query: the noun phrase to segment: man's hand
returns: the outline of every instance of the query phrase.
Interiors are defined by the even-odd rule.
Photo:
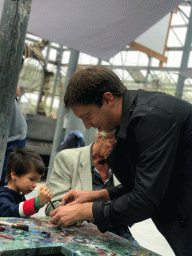
[[[44,205],[48,203],[48,201],[49,203],[52,197],[52,194],[50,190],[45,186],[41,186],[39,189],[38,194],[39,200],[42,205]]]
[[[67,204],[71,204],[70,205],[82,203],[88,202],[92,201],[93,198],[92,191],[88,191],[74,190],[72,189],[62,197],[61,206],[63,206]]]
[[[110,200],[108,191],[104,189],[103,190],[95,191],[88,191],[74,190],[72,189],[62,197],[61,206],[70,205],[71,205],[88,202],[105,201],[106,201]]]
[[[70,226],[80,221],[87,220],[91,220],[93,219],[92,208],[92,204],[94,203],[83,203],[85,204],[80,204],[63,206],[59,207],[51,212],[50,215],[51,218],[50,221],[53,225],[62,226],[67,227],[65,226]]]

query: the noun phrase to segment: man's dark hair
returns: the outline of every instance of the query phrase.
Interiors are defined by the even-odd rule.
[[[39,154],[29,149],[25,148],[21,149],[15,148],[13,150],[9,155],[6,172],[6,177],[7,181],[11,180],[11,171],[14,171],[17,176],[22,176],[30,172],[31,168],[34,168],[36,172],[37,172],[41,175],[43,175],[45,171],[45,168],[43,160]]]
[[[112,95],[119,98],[123,96],[124,93],[127,89],[122,82],[118,76],[111,70],[103,66],[92,66],[85,69],[81,69],[74,74],[69,81],[66,91],[64,99],[65,106],[68,107],[75,105],[81,104],[86,105],[94,104],[102,106],[103,93],[107,92],[111,92]]]

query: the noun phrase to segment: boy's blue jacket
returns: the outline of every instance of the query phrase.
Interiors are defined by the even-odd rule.
[[[20,203],[27,200],[23,194],[20,194],[6,187],[0,187],[0,217],[20,217],[19,212],[19,203]]]

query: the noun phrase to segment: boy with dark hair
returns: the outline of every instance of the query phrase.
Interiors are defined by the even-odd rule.
[[[38,197],[27,200],[24,195],[28,194],[34,190],[37,185],[37,181],[39,180],[44,173],[45,167],[42,158],[34,151],[25,148],[23,149],[16,149],[9,155],[7,168],[6,171],[6,175],[8,182],[7,186],[1,187],[0,190],[0,217],[25,217],[30,216],[38,212],[40,208],[50,201],[52,197],[51,191],[47,187],[43,186],[40,187],[38,193]]]

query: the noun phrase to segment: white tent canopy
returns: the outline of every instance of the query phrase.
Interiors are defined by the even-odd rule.
[[[27,32],[48,40],[68,47],[107,61],[117,53],[123,49],[137,38],[144,32],[160,20],[167,14],[177,7],[181,0],[130,0],[128,1],[122,0],[52,0],[33,0]],[[0,4],[0,15],[1,13],[4,0],[2,0]]]

